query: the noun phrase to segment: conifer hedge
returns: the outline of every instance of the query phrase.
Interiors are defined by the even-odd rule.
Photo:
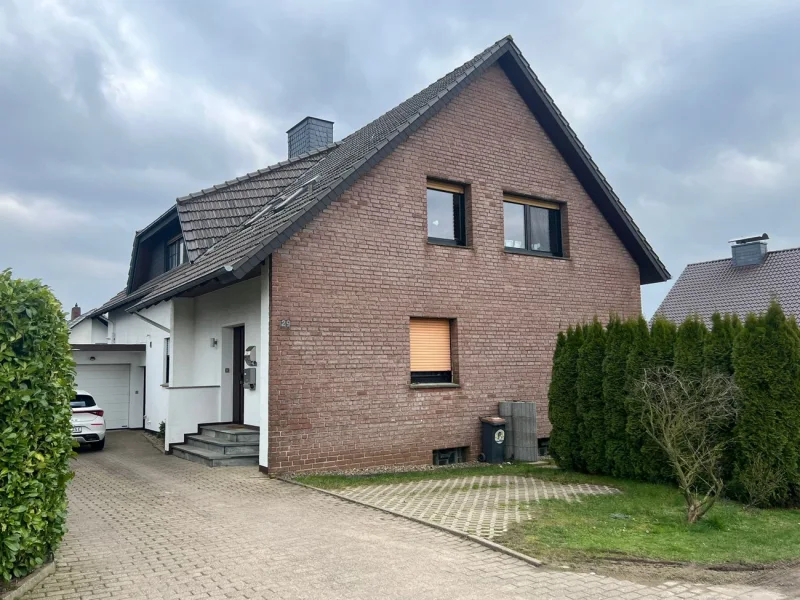
[[[630,354],[636,322],[631,320],[623,321],[617,316],[612,316],[608,322],[602,381],[605,425],[605,463],[604,472],[620,477],[629,476],[629,443],[627,429],[628,412],[626,404],[626,376],[628,356]]]
[[[747,483],[746,478],[753,476],[753,462],[757,461],[772,473],[779,475],[780,482],[772,493],[768,503],[778,505],[797,504],[800,499],[800,339],[795,321],[787,319],[777,303],[773,303],[765,315],[749,315],[734,344],[733,363],[735,380],[741,391],[741,407],[734,430],[736,451],[733,473],[733,493],[742,498]]]
[[[584,328],[583,342],[578,352],[577,373],[577,394],[578,434],[582,462],[588,473],[603,473],[605,466],[605,408],[603,400],[603,365],[605,353],[605,331],[602,324],[596,319]]]
[[[679,326],[661,317],[654,318],[651,328],[642,317],[625,321],[611,315],[605,328],[596,318],[591,324],[577,325],[558,336],[550,390],[551,454],[559,465],[568,469],[649,481],[672,480],[672,471],[662,451],[646,433],[641,420],[641,401],[636,383],[647,368],[668,366],[692,379],[713,371],[734,376],[740,392],[740,407],[735,425],[720,434],[729,441],[723,467],[729,495],[746,502],[752,502],[753,489],[758,491],[761,506],[800,506],[800,329],[795,321],[785,316],[776,302],[763,316],[750,315],[743,326],[736,316],[714,314],[710,331],[698,316],[689,317]]]
[[[552,423],[559,423],[558,428],[554,427],[549,441],[549,452],[560,465],[569,470],[581,470],[582,466],[580,459],[580,445],[578,435],[577,405],[575,400],[577,396],[577,365],[578,355],[583,339],[582,328],[579,324],[576,328],[569,327],[565,333],[560,333],[554,357],[551,383],[549,391],[549,418]]]
[[[74,397],[74,367],[68,341],[68,332],[60,305],[49,289],[37,281],[13,279],[9,270],[0,272],[0,491],[0,580],[6,581],[26,575],[50,557],[65,533],[66,485],[72,475],[69,463],[72,451],[70,400]]]

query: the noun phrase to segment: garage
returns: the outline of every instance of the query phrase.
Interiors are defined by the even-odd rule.
[[[76,368],[76,387],[91,394],[100,408],[104,410],[105,421],[107,429],[116,429],[129,427],[131,376],[131,364],[96,364],[82,365],[78,364]]]

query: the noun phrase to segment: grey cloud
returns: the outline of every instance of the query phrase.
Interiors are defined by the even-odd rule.
[[[92,219],[62,231],[30,232],[0,216],[0,266],[11,265],[19,276],[42,276],[67,306],[76,300],[86,307],[98,305],[121,288],[134,231],[158,216],[175,198],[286,157],[285,130],[308,113],[334,120],[337,140],[372,119],[505,34],[511,34],[675,277],[687,262],[724,256],[730,236],[751,231],[770,231],[777,245],[800,245],[797,229],[800,149],[798,45],[795,34],[800,17],[793,3],[674,2],[658,5],[634,1],[551,3],[508,2],[490,12],[483,1],[390,3],[362,1],[264,3],[256,0],[172,2],[63,2],[56,11],[34,1],[20,0],[0,4],[0,114],[5,115],[0,131],[0,193],[32,203],[43,199]],[[643,287],[644,312],[652,313],[669,285]]]

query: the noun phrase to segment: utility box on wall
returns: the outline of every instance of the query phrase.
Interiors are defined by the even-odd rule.
[[[256,387],[256,369],[251,367],[252,368],[245,368],[243,372],[243,382],[245,386],[254,391]]]

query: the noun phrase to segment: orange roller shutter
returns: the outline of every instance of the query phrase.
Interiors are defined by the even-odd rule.
[[[450,324],[448,319],[434,319],[412,318],[410,322],[410,344],[411,372],[438,372],[451,370],[450,337]]]

